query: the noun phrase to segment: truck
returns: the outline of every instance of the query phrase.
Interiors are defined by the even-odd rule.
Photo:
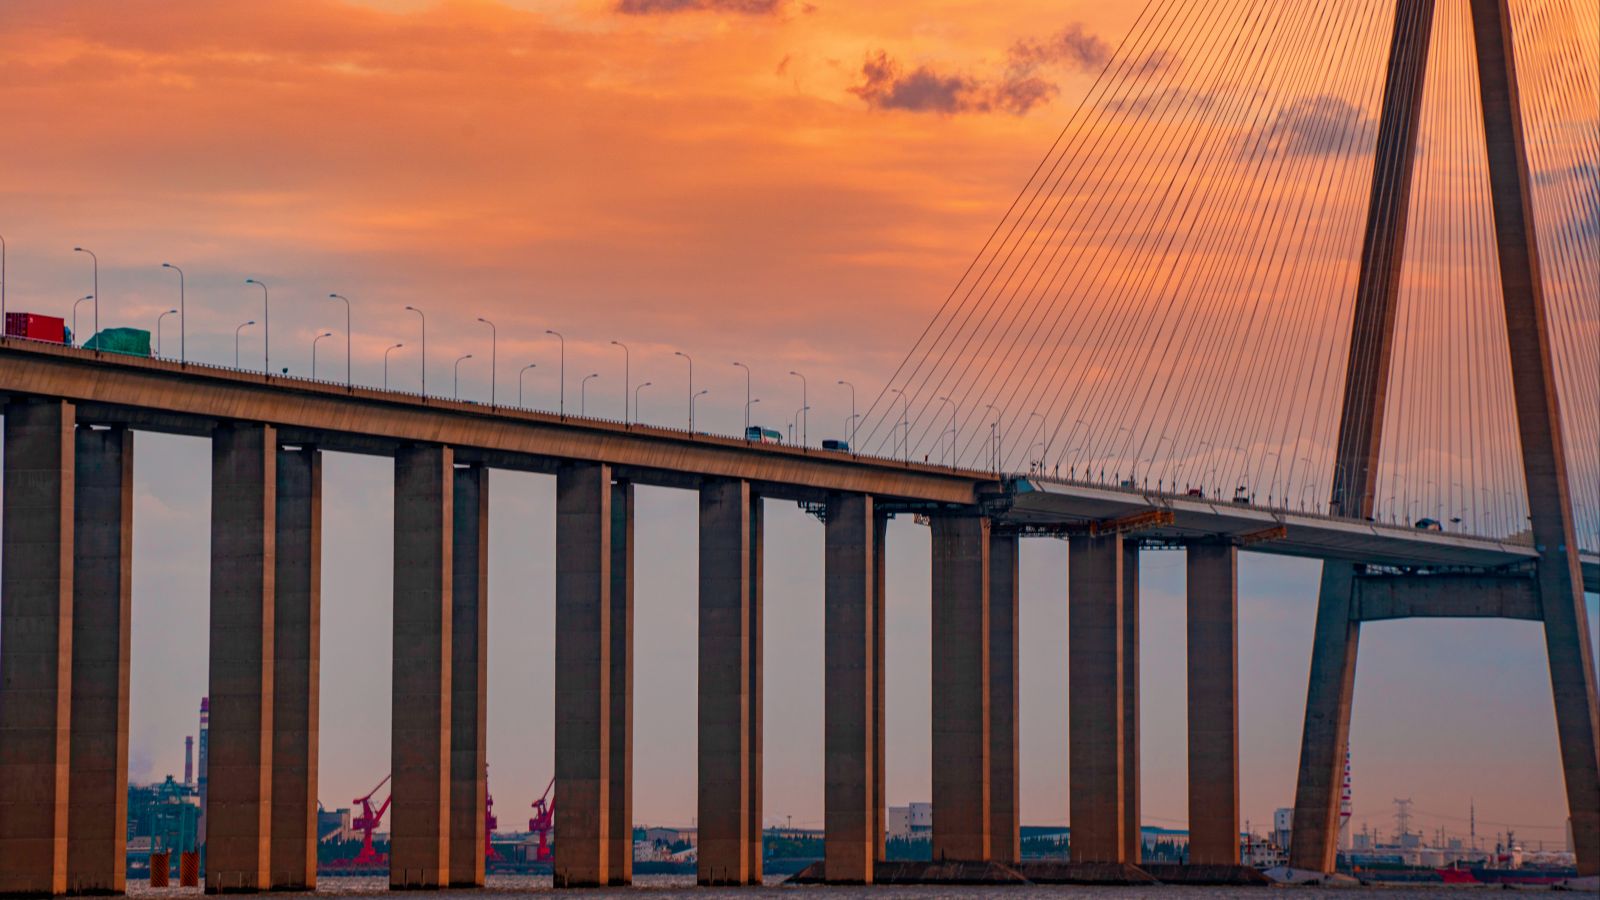
[[[26,312],[8,312],[5,317],[5,336],[61,344],[67,343],[69,333],[62,318]]]
[[[123,327],[103,329],[84,344],[85,349],[136,356],[150,357],[151,353],[151,334],[147,330]]]

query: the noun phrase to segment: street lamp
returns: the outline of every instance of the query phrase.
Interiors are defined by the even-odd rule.
[[[652,386],[653,382],[647,381],[635,387],[633,391],[634,398],[633,401],[633,413],[635,422],[639,422],[641,419],[639,403],[639,396],[641,391],[647,387]]]
[[[161,313],[158,317],[156,332],[156,344],[155,355],[160,358],[161,355],[162,324],[166,316],[176,314],[179,310],[173,309]]]
[[[628,397],[631,384],[631,354],[628,347],[620,341],[612,340],[611,344],[619,347],[623,350],[625,358],[624,399],[624,425],[629,424],[630,420],[628,401]]]
[[[1000,427],[1001,412],[994,404],[985,404],[985,409],[995,412],[995,419],[991,427],[991,434],[990,451],[992,456],[994,471],[998,474],[1000,467],[1000,450],[1001,446]]]
[[[426,388],[426,319],[423,311],[408,304],[404,309],[417,313],[420,320],[421,348],[421,394],[425,399],[427,395]]]
[[[599,373],[592,373],[582,378],[580,384],[580,417],[586,416],[586,385],[589,380],[599,377]]]
[[[255,320],[250,320],[239,325],[236,329],[236,341],[235,368],[240,369],[240,334],[243,328],[256,324]]]
[[[490,407],[494,408],[496,404],[497,360],[497,330],[493,322],[478,316],[477,321],[487,325],[491,331],[491,398]]]
[[[837,384],[849,388],[851,399],[851,406],[850,427],[849,431],[850,439],[850,446],[852,453],[857,452],[856,447],[856,397],[855,386],[851,382],[844,380],[838,380]]]
[[[346,361],[347,387],[352,386],[351,369],[351,351],[352,341],[350,300],[339,293],[330,293],[328,298],[341,300],[346,307],[346,332],[347,344]]]
[[[264,317],[262,321],[263,325],[263,346],[264,360],[263,369],[264,373],[270,373],[270,306],[268,285],[254,278],[246,278],[245,283],[259,285],[263,291]]]
[[[83,343],[79,334],[76,320],[78,304],[94,299],[92,294],[81,297],[72,305],[72,326],[75,343],[80,347]]]
[[[464,361],[473,358],[473,354],[466,354],[459,357],[454,364],[454,375],[453,398],[459,401],[459,365]]]
[[[802,382],[802,405],[801,446],[808,446],[808,421],[809,417],[808,388],[807,381],[804,375],[796,371],[791,370],[789,374],[799,378]]]
[[[950,440],[951,460],[945,464],[953,466],[955,447],[958,435],[956,421],[958,409],[952,398],[945,396],[938,397],[942,404],[949,404],[951,408],[950,425],[949,430],[941,434],[940,448],[941,452],[941,461],[944,461],[943,447],[944,443],[944,435],[948,433]]]
[[[98,278],[98,259],[95,253],[82,247],[74,247],[74,252],[81,252],[87,254],[91,258],[93,271],[92,293],[86,296],[94,301],[94,316],[93,329],[95,333],[99,333],[98,316],[99,301]]]
[[[691,437],[694,433],[693,426],[695,399],[709,393],[709,389],[703,389],[690,396],[689,406],[690,422],[691,422],[690,431]]]
[[[333,332],[329,331],[318,335],[313,339],[311,357],[312,362],[311,371],[311,376],[312,380],[316,380],[317,359],[317,345],[320,340],[324,338],[333,336]]]
[[[902,436],[901,440],[903,461],[909,462],[909,405],[904,390],[891,388],[891,392],[899,396],[903,405]]]
[[[689,427],[689,433],[694,434],[694,417],[693,413],[695,396],[693,382],[693,364],[692,357],[681,351],[675,351],[674,354],[685,359],[688,364]]]
[[[185,276],[182,269],[170,263],[163,262],[162,267],[172,269],[179,275],[180,297],[179,315],[180,319],[180,362],[186,362],[186,313],[185,290]]]
[[[744,369],[746,373],[746,400],[744,414],[745,439],[749,440],[750,418],[751,406],[752,402],[751,397],[751,370],[747,365],[741,362],[735,361],[731,365]]]
[[[536,368],[536,364],[531,363],[519,369],[518,378],[518,404],[519,408],[523,407],[523,392],[524,374],[530,369]]]
[[[388,391],[389,355],[392,351],[404,347],[403,343],[397,343],[385,349],[383,360],[383,384],[384,390]]]
[[[564,402],[565,392],[564,387],[565,383],[564,376],[564,336],[560,333],[556,331],[547,329],[545,333],[557,337],[560,344],[560,363],[559,386],[560,395],[558,405],[558,411],[560,415],[564,417]]]

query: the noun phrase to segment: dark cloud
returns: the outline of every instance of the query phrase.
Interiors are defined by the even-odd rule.
[[[635,15],[669,14],[696,11],[713,11],[752,15],[768,15],[780,13],[788,6],[788,0],[617,0],[616,9],[619,13]]]
[[[1061,63],[1083,70],[1092,70],[1103,66],[1111,54],[1111,46],[1098,36],[1087,30],[1083,24],[1074,22],[1068,25],[1054,35],[1041,40],[1028,38],[1018,40],[1008,53],[1012,67],[1031,71],[1038,66]]]
[[[1361,110],[1342,98],[1324,94],[1300,98],[1279,110],[1271,123],[1251,130],[1236,138],[1239,158],[1256,159],[1273,156],[1329,156],[1370,153],[1375,139],[1376,122]]]
[[[924,64],[906,73],[901,65],[883,50],[867,57],[862,66],[862,82],[849,90],[875,108],[946,114],[1000,112],[1021,115],[1053,98],[1059,90],[1054,84],[1036,77],[1006,77],[994,82],[959,73],[942,73]]]

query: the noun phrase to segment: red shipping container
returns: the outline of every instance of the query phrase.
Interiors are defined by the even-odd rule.
[[[61,344],[65,342],[65,324],[62,318],[23,312],[10,312],[6,314],[5,333],[7,337],[17,337]]]

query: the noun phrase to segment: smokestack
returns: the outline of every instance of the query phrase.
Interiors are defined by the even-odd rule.
[[[185,736],[184,771],[183,784],[188,785],[193,784],[193,758],[194,740],[193,736]]]
[[[200,806],[197,828],[197,841],[203,848],[206,842],[207,810],[208,801],[207,794],[209,711],[209,697],[203,697],[200,704],[200,719],[198,735],[198,775],[197,790]]]

